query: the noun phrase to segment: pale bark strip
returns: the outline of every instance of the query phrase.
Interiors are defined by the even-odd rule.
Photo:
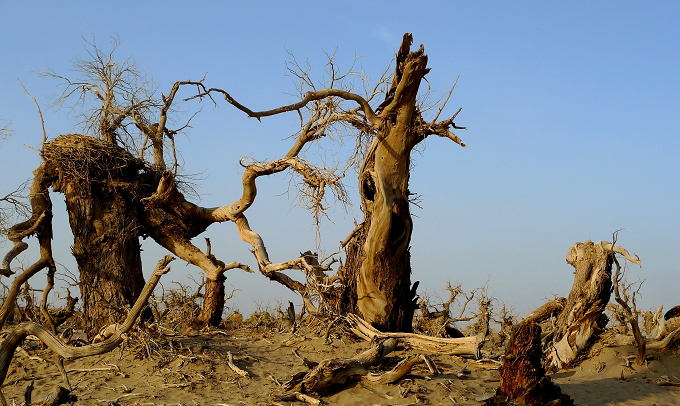
[[[250,378],[250,374],[246,371],[240,368],[233,363],[233,357],[230,351],[228,351],[227,354],[228,359],[227,362],[228,366],[236,373],[242,377],[246,378]]]
[[[457,338],[445,338],[433,337],[410,333],[384,333],[377,330],[365,321],[352,314],[350,314],[345,318],[350,325],[350,330],[359,337],[369,341],[377,339],[392,338],[397,339],[413,347],[423,350],[456,355],[477,355],[481,346],[483,337],[481,335],[469,337]]]

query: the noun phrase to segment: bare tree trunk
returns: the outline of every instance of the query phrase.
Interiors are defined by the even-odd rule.
[[[212,326],[219,326],[222,319],[222,314],[224,310],[225,300],[225,291],[224,284],[226,280],[224,273],[219,274],[217,279],[207,278],[205,285],[205,291],[203,307],[198,317],[199,322]]]
[[[102,327],[121,320],[135,301],[144,286],[136,215],[133,209],[119,194],[93,190],[81,190],[65,194],[71,227],[74,232],[74,244],[72,249],[80,271],[80,288],[88,338],[96,335]]]
[[[415,289],[411,287],[410,275],[411,271],[409,248],[413,227],[409,206],[410,153],[414,146],[425,138],[412,129],[423,121],[416,107],[416,99],[420,83],[427,72],[427,58],[422,47],[417,52],[408,52],[413,38],[407,33],[397,56],[396,71],[392,85],[380,112],[381,125],[365,157],[359,174],[360,190],[364,215],[364,221],[347,245],[347,262],[342,272],[346,285],[344,304],[345,310],[360,315],[382,331],[411,331],[413,315],[416,308]]]
[[[74,236],[73,254],[77,262],[80,273],[80,285],[83,309],[86,322],[86,333],[91,339],[103,327],[122,320],[141,292],[144,285],[140,252],[138,214],[133,198],[135,192],[141,192],[135,181],[139,179],[138,169],[135,164],[136,160],[123,149],[110,144],[106,144],[91,137],[73,135],[59,137],[45,146],[45,165],[52,176],[54,191],[65,193],[70,225]]]

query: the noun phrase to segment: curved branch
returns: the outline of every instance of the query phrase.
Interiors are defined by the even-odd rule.
[[[21,290],[22,285],[38,272],[45,268],[49,267],[52,260],[51,255],[43,255],[39,260],[30,266],[15,278],[11,286],[9,291],[5,297],[0,308],[0,329],[4,325],[9,315],[13,311],[16,304],[16,300]]]
[[[141,312],[146,305],[150,296],[161,277],[171,269],[167,266],[174,258],[167,254],[157,265],[136,302],[128,314],[125,320],[107,340],[99,343],[78,347],[71,347],[66,344],[42,325],[32,322],[22,323],[7,336],[0,346],[0,386],[4,381],[8,372],[9,365],[16,349],[29,334],[37,337],[54,352],[65,359],[76,359],[108,352],[117,347],[123,340],[122,336],[130,330]]]
[[[319,173],[319,169],[304,161],[296,157],[287,157],[277,160],[262,164],[251,164],[247,166],[242,178],[243,190],[241,198],[233,203],[228,205],[212,208],[204,208],[194,205],[195,214],[201,216],[206,220],[214,222],[234,221],[252,205],[257,195],[257,189],[256,180],[258,177],[278,173],[290,168],[302,176],[308,185],[319,188],[328,185],[337,185],[342,177]],[[343,193],[343,188],[336,188],[336,190],[341,196]]]
[[[35,274],[45,268],[55,269],[55,265],[53,260],[51,243],[52,235],[52,206],[47,189],[49,184],[46,178],[44,167],[41,165],[34,173],[34,177],[29,194],[31,203],[32,215],[28,221],[13,226],[8,236],[15,245],[6,256],[3,262],[3,268],[10,272],[10,264],[14,257],[27,248],[27,244],[21,240],[32,233],[37,234],[39,245],[40,259],[15,278],[9,291],[0,309],[0,329],[4,325],[9,315],[13,310],[22,285]]]
[[[253,248],[252,252],[256,258],[260,272],[265,276],[270,279],[280,283],[291,290],[299,293],[303,299],[306,309],[311,313],[316,313],[316,308],[308,296],[308,289],[306,285],[293,279],[279,271],[291,269],[297,269],[311,273],[316,277],[325,277],[322,271],[323,267],[314,267],[309,265],[303,256],[294,260],[280,263],[272,263],[269,258],[263,240],[259,234],[251,229],[245,215],[241,214],[234,221],[237,227],[238,232],[242,240],[250,244]]]
[[[259,119],[263,117],[271,116],[287,112],[299,110],[307,105],[309,102],[323,99],[329,97],[339,97],[345,100],[353,101],[359,104],[367,119],[375,128],[379,127],[381,121],[367,101],[362,96],[340,89],[324,89],[317,91],[305,92],[303,99],[299,102],[269,110],[256,112],[249,109],[238,102],[227,92],[221,89],[215,88],[211,88],[204,92],[186,99],[185,100],[207,96],[214,92],[223,94],[226,101],[233,105],[238,109],[246,113],[249,117],[253,117]]]
[[[641,266],[641,262],[638,256],[635,257],[631,256],[627,250],[620,246],[611,243],[606,241],[600,241],[599,244],[601,244],[603,248],[605,248],[615,253],[622,255],[629,261]]]

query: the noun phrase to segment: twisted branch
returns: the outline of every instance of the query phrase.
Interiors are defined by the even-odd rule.
[[[10,363],[16,349],[28,335],[33,335],[40,339],[44,344],[62,358],[71,360],[105,353],[112,350],[122,343],[124,334],[130,330],[141,312],[146,305],[151,294],[162,276],[170,271],[168,265],[174,258],[167,254],[157,265],[136,302],[123,323],[116,328],[112,335],[102,342],[80,347],[71,347],[67,345],[58,337],[42,325],[32,322],[22,323],[13,330],[0,345],[0,386],[5,381]]]

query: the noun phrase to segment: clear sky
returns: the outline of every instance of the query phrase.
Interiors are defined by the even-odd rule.
[[[34,74],[47,68],[72,76],[72,60],[86,55],[84,37],[107,47],[114,34],[123,42],[116,55],[135,60],[166,94],[174,81],[206,77],[206,85],[223,88],[252,110],[264,110],[296,101],[294,81],[284,73],[289,51],[316,68],[314,76],[321,81],[326,52],[335,52],[341,67],[349,67],[355,55],[362,56],[356,65],[375,81],[391,61],[404,32],[413,32],[414,47],[424,43],[431,71],[426,78],[436,99],[461,76],[444,115],[463,109],[456,122],[469,128],[457,133],[469,147],[465,150],[444,138],[428,139],[423,150],[415,153],[411,189],[422,195],[422,210],[414,207],[415,225],[412,243],[413,280],[421,280],[421,292],[437,295],[448,280],[462,283],[468,290],[487,283],[490,294],[522,316],[554,295],[567,295],[573,280],[572,268],[564,262],[566,251],[575,241],[607,240],[620,228],[619,244],[641,257],[643,268],[631,268],[633,280],[644,279],[639,304],[643,309],[680,304],[677,282],[680,266],[674,256],[680,245],[680,134],[677,121],[680,104],[680,3],[672,1],[526,2],[487,1],[395,2],[340,1],[182,2],[85,2],[1,1],[0,14],[0,120],[9,121],[16,135],[0,144],[0,195],[30,177],[40,158],[29,146],[39,147],[42,136],[35,106],[19,86],[18,77],[42,105],[49,137],[78,131],[73,113],[47,108],[59,90],[55,81]],[[240,196],[240,156],[272,160],[284,154],[299,123],[295,113],[256,122],[223,102],[216,108],[207,104],[179,143],[187,173],[202,174],[197,184],[201,205],[214,206],[232,202]],[[260,181],[260,195],[248,214],[252,228],[262,234],[273,262],[286,261],[317,245],[311,217],[287,195],[288,177],[280,175]],[[291,299],[298,305],[302,300],[262,276],[235,270],[228,272],[227,288],[239,289],[228,306],[250,312],[258,303],[264,306]],[[207,229],[217,256],[225,262],[235,260],[256,265],[247,245],[239,240],[234,224],[218,224]],[[339,206],[322,226],[322,251],[332,253],[362,215],[357,207],[345,213]],[[55,196],[55,260],[76,271],[69,249],[71,242],[61,196]],[[199,269],[177,263],[166,281],[201,277]],[[146,241],[144,257],[147,275],[163,251]],[[195,102],[181,106],[187,117],[202,106]]]

